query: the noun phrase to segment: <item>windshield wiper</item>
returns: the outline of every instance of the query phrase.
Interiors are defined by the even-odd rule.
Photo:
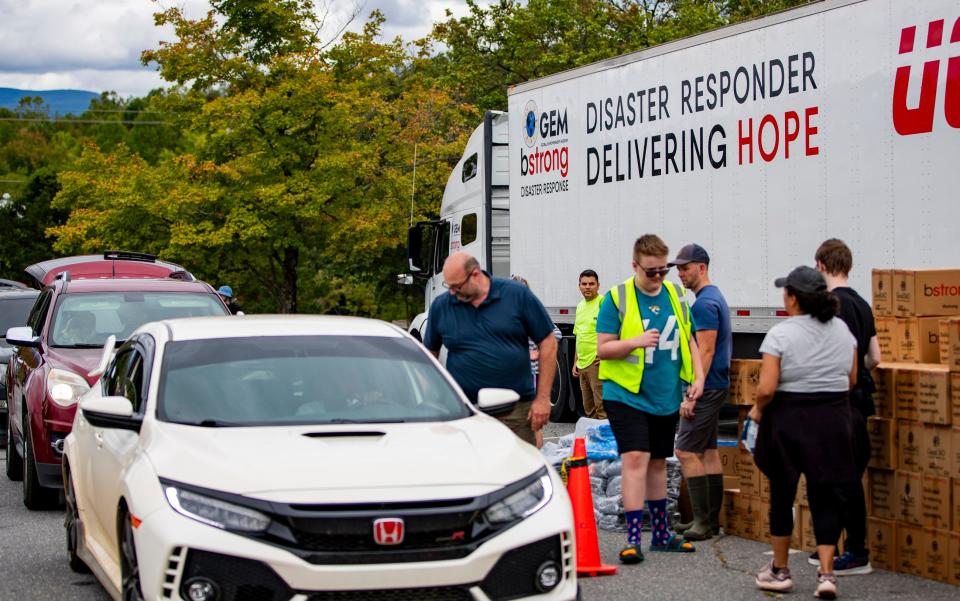
[[[104,344],[99,344],[77,343],[79,344],[67,345],[53,345],[54,348],[81,349],[102,349],[104,346]]]
[[[402,419],[382,420],[360,420],[341,418],[337,418],[328,420],[322,423],[337,424],[369,424],[392,423],[404,423],[407,421]]]

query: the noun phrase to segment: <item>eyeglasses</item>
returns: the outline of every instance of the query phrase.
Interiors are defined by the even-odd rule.
[[[663,277],[670,271],[670,267],[656,268],[646,269],[648,268],[639,267],[645,274],[649,278],[653,278],[658,276]]]
[[[466,276],[464,280],[458,283],[454,284],[450,284],[445,281],[442,283],[443,287],[451,290],[457,293],[462,287],[466,285],[476,270],[471,270]]]

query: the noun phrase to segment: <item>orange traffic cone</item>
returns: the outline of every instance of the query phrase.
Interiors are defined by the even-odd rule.
[[[573,453],[567,464],[568,474],[568,491],[573,507],[577,553],[577,574],[583,576],[614,575],[618,567],[601,563],[588,465],[584,438],[576,438]]]

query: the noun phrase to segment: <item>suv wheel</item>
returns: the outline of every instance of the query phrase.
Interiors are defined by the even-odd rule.
[[[18,481],[22,479],[23,475],[23,464],[22,459],[17,452],[12,430],[11,422],[8,415],[6,430],[6,476],[13,481]]]
[[[59,497],[59,491],[42,487],[39,482],[32,444],[32,435],[29,429],[29,422],[25,421],[26,426],[24,434],[23,479],[23,503],[30,510],[36,510],[45,509],[55,505]]]

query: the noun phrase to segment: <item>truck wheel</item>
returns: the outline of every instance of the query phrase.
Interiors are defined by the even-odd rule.
[[[558,357],[557,362],[556,373],[550,398],[551,404],[551,412],[550,421],[556,423],[571,423],[576,422],[579,417],[575,408],[570,408],[570,399],[575,398],[571,392],[571,386],[568,377],[563,368],[564,362]]]
[[[24,434],[23,479],[23,503],[30,510],[37,510],[49,508],[55,505],[59,498],[59,491],[42,487],[39,482],[31,439],[32,435],[29,429],[29,422],[25,421],[26,426]]]
[[[22,460],[16,450],[16,446],[14,442],[11,423],[8,416],[6,431],[7,438],[6,441],[6,476],[13,481],[18,481],[22,479],[23,475],[23,465]]]

